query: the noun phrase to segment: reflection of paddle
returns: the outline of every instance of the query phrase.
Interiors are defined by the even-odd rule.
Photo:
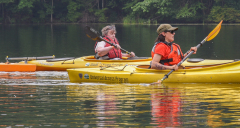
[[[116,45],[102,38],[104,37],[100,36],[100,35],[97,31],[92,28],[88,26],[85,27],[85,32],[88,37],[95,41],[96,40],[100,41],[104,41],[112,46],[116,47]],[[132,54],[126,50],[122,48],[120,49],[125,52],[130,55]]]
[[[199,43],[196,47],[198,48],[203,45],[206,41],[209,41],[213,39],[219,32],[221,28],[221,25],[223,21],[221,21],[209,34],[204,40],[201,40],[203,41]],[[167,78],[168,78],[168,76],[175,70],[172,69],[169,73],[164,76],[161,80],[157,80],[159,81],[151,84],[158,84],[162,82]],[[195,51],[191,51],[187,56],[182,59],[183,60],[176,65],[179,66]]]

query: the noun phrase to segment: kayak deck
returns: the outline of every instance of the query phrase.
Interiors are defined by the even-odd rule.
[[[139,66],[123,66],[112,68],[96,68],[86,69],[88,68],[69,69],[67,70],[69,76],[70,82],[83,82],[118,83],[151,83],[156,82],[164,77],[170,70],[164,70],[148,69],[149,65],[141,65]],[[200,66],[189,69],[179,69],[178,71],[174,71],[164,82],[175,83],[240,83],[240,61],[234,61],[236,62],[226,63],[226,64],[203,67]]]
[[[72,57],[60,58],[51,59],[43,60],[31,60],[26,62],[29,64],[36,64],[37,68],[36,70],[39,71],[66,71],[67,69],[80,68],[93,68],[106,67],[110,67],[123,66],[127,64],[130,65],[134,66],[141,65],[149,65],[152,59],[151,57],[136,57],[130,58],[124,57],[123,59],[119,60],[99,60],[94,58],[94,56],[84,56],[82,57],[76,58]],[[190,58],[181,65],[185,66],[187,68],[192,68],[198,66],[206,67],[210,66],[217,65],[234,62],[234,60],[213,60],[194,58]],[[21,62],[19,63],[23,63],[25,62]]]
[[[131,65],[150,64],[150,61],[153,60],[149,57],[142,57],[128,58],[126,57],[120,60],[99,60],[94,58],[94,56],[83,56],[85,57],[73,58],[69,58],[71,57],[65,58],[60,58],[44,60],[35,60],[27,61],[28,64],[36,64],[37,68],[36,70],[39,71],[66,71],[67,69],[76,68],[95,68],[100,67],[123,66],[126,64]],[[24,63],[23,61],[19,63]]]

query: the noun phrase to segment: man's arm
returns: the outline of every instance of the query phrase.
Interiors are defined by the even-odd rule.
[[[110,50],[114,48],[114,46],[110,46],[106,47],[105,46],[106,43],[104,41],[98,42],[96,48],[95,49],[95,53],[96,51],[99,56],[103,56],[107,54]]]

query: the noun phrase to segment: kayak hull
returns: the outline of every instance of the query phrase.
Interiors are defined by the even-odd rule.
[[[147,69],[148,66],[141,65],[139,66],[127,66],[124,68],[123,66],[119,67],[103,69],[97,68],[85,69],[87,68],[71,69],[67,69],[70,81],[71,82],[75,82],[79,83],[84,82],[89,82],[112,83],[152,83],[162,79],[170,70],[163,70]],[[229,63],[215,66],[207,67],[201,67],[190,69],[180,69],[177,71],[175,71],[166,79],[162,82],[177,83],[240,83],[240,61],[236,61],[236,62]]]
[[[93,57],[95,56],[84,56],[82,57],[65,60],[56,61],[50,62],[47,60],[31,60],[26,62],[29,64],[36,64],[37,68],[35,69],[38,71],[66,71],[67,69],[78,68],[89,68],[108,67],[112,67],[128,65],[136,66],[139,65],[149,65],[151,60],[152,60],[151,57],[139,57],[139,59],[136,59],[130,60],[126,58],[125,58],[121,60],[97,60]],[[191,61],[185,61],[182,65],[187,67],[185,68],[189,68],[193,66],[199,66],[199,65],[207,67],[208,66],[216,65],[220,64],[233,62],[235,60],[209,60],[205,59],[207,60],[198,61],[194,61],[190,62]],[[19,63],[26,63],[23,61]]]
[[[8,63],[10,64],[6,63],[0,63],[0,71],[11,72],[17,72],[15,71],[22,72],[32,72],[36,71],[36,65],[34,64],[28,64],[14,63]]]
[[[104,67],[108,67],[123,66],[127,64],[128,65],[137,65],[144,64],[142,65],[149,64],[152,59],[149,57],[139,57],[139,59],[127,60],[129,59],[115,60],[97,60],[93,57],[95,56],[83,56],[85,57],[76,58],[67,60],[53,61],[48,62],[48,60],[33,60],[26,62],[29,64],[34,64],[37,66],[36,70],[39,71],[66,71],[67,69],[76,68],[89,68]],[[19,63],[24,63],[23,61]]]

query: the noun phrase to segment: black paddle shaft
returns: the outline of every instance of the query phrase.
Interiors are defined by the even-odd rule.
[[[116,45],[106,40],[101,36],[100,35],[96,30],[88,26],[85,27],[85,32],[87,36],[93,40],[104,41],[112,46],[116,47]],[[126,50],[122,48],[120,49],[125,52],[130,55],[132,54]]]
[[[188,58],[188,57],[194,53],[194,51],[191,51],[187,56],[182,59],[182,61],[181,61],[176,65],[179,66]],[[173,69],[161,79],[161,81],[166,80],[164,79],[168,78],[168,76],[175,70]],[[196,45],[197,49],[203,45],[206,41],[207,36],[205,39],[201,41],[201,44],[200,42],[197,46]]]

